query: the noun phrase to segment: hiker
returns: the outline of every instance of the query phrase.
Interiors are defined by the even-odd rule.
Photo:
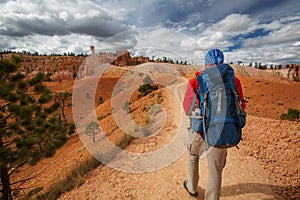
[[[227,148],[223,148],[207,147],[203,139],[203,133],[194,132],[191,127],[188,130],[188,177],[186,181],[184,181],[183,186],[191,196],[196,197],[198,196],[197,188],[199,179],[199,157],[202,153],[207,152],[206,156],[208,160],[208,179],[205,193],[204,198],[206,200],[219,200],[221,192],[222,172],[225,165],[227,153]],[[201,75],[202,71],[200,71],[195,73],[195,78],[189,81],[189,84],[184,97],[183,105],[186,115],[191,116],[191,112],[195,112],[195,109],[200,107],[199,88],[197,78]],[[213,49],[208,51],[205,57],[205,69],[218,65],[223,66],[224,57],[223,53],[218,49]],[[240,81],[238,78],[234,77],[234,83],[237,89],[238,94],[242,103],[240,107],[244,110],[246,106],[244,98]]]

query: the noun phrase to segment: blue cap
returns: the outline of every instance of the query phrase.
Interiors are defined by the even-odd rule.
[[[209,65],[216,64],[216,65],[221,64],[224,62],[224,56],[222,51],[218,49],[212,49],[208,51],[205,56],[205,65]]]

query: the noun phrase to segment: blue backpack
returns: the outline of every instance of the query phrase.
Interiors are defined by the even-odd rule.
[[[234,80],[234,70],[227,64],[221,64],[205,69],[197,78],[199,86],[200,104],[200,114],[192,114],[191,119],[191,127],[194,132],[200,132],[207,145],[220,148],[225,148],[235,146],[239,143],[241,139],[242,129],[245,125],[246,121],[246,112],[241,107],[241,103]],[[195,117],[195,115],[199,116],[201,117]]]

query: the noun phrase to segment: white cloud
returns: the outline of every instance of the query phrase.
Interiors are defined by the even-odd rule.
[[[228,47],[233,45],[232,43],[228,41],[228,37],[226,36],[224,32],[220,31],[214,31],[210,33],[211,34],[206,33],[206,35],[200,35],[198,40],[197,42],[200,47],[204,50],[206,51],[209,49],[214,48],[227,49]]]
[[[275,20],[275,21],[270,22],[272,23],[266,23],[260,24],[256,27],[258,28],[261,28],[268,31],[269,30],[275,30],[280,29],[283,25],[279,20]]]
[[[144,19],[142,18],[144,17],[140,17],[137,19],[137,23],[142,24]]]
[[[55,15],[41,10],[37,3],[35,4],[29,1],[10,1],[0,7],[0,17],[1,17],[3,21],[8,20],[15,20],[13,21],[23,20],[36,21],[34,20],[48,21],[52,21],[52,17],[55,16]]]
[[[293,42],[292,46],[299,47],[300,47],[300,41],[298,41],[294,43]]]
[[[124,21],[128,19],[128,15],[129,13],[126,9],[122,8],[120,9],[114,9],[109,11],[110,15],[111,16],[115,19],[122,21]]]
[[[236,14],[230,14],[222,20],[212,25],[208,28],[205,30],[203,34],[208,35],[206,34],[211,34],[212,32],[221,31],[226,35],[232,35],[249,33],[250,31],[255,30],[257,25],[258,21],[250,18],[248,15]]]
[[[201,50],[195,39],[179,32],[174,30],[156,27],[156,28],[137,29],[135,33],[131,35],[135,35],[136,43],[133,49],[136,55],[146,55],[150,57],[154,56],[155,58],[160,57],[170,57],[174,59],[182,60],[186,60],[190,62],[195,61],[200,62],[199,54],[195,55],[194,52],[197,51],[201,51]]]
[[[299,46],[297,47],[285,44],[273,44],[269,45],[261,46],[256,46],[240,49],[233,52],[226,52],[225,55],[225,61],[228,62],[232,62],[230,61],[236,62],[239,60],[243,62],[244,63],[253,63],[258,62],[256,63],[275,64],[300,63],[300,58],[298,57],[296,52],[300,52],[300,48]]]
[[[20,38],[14,39],[10,37],[1,37],[1,46],[9,43],[10,46],[14,47],[14,51],[20,51],[24,50],[32,52],[38,52],[42,54],[47,53],[45,54],[58,53],[73,52],[77,54],[81,53],[81,52],[85,53],[89,53],[89,45],[98,45],[101,43],[94,38],[95,37],[90,36],[75,34],[69,34],[71,35],[59,36],[56,35],[54,36],[31,35]]]
[[[55,34],[62,35],[70,33],[84,33],[99,36],[110,36],[128,28],[126,26],[121,20],[125,20],[128,13],[125,9],[111,10],[102,7],[91,0],[83,0],[75,1],[67,0],[63,1],[59,0],[45,0],[37,1],[23,0],[21,1],[11,1],[1,4],[0,11],[0,18],[4,25],[0,27],[0,34],[12,36],[14,35],[19,36],[38,34],[55,35]]]
[[[63,11],[58,14],[59,18],[65,21],[68,21],[69,17],[69,16],[68,12],[64,11]]]
[[[205,53],[208,49],[215,48],[219,48],[226,51],[229,47],[234,46],[234,42],[231,38],[234,36],[245,35],[252,33],[259,28],[269,32],[264,36],[258,36],[251,38],[241,40],[242,49],[238,49],[233,52],[225,52],[225,60],[230,61],[236,61],[241,60],[248,63],[252,62],[275,63],[300,62],[300,58],[296,54],[300,52],[299,44],[300,38],[300,23],[297,17],[290,17],[283,19],[275,20],[269,23],[260,23],[260,21],[256,19],[252,19],[249,15],[232,14],[213,24],[200,24],[201,27],[206,27],[205,31],[196,36],[199,44]]]
[[[225,50],[234,45],[233,41],[231,39],[232,36],[249,33],[257,28],[258,24],[258,21],[249,17],[248,15],[236,14],[230,14],[223,19],[213,24],[200,23],[196,26],[199,30],[204,29],[204,31],[200,31],[198,35],[196,35],[199,46],[205,51],[209,50],[211,48],[219,48]]]
[[[193,38],[188,38],[181,41],[181,47],[186,48],[192,49],[196,47],[198,45],[197,40],[196,40]]]
[[[283,17],[285,18],[280,18],[279,20],[281,23],[285,23],[295,21],[299,21],[300,19],[300,12],[297,12],[299,13],[295,13],[293,16]]]
[[[9,13],[26,13],[28,14],[33,12],[37,12],[41,9],[40,8],[38,4],[28,0],[22,0],[24,1],[17,0],[19,1],[8,1],[4,4],[2,4],[2,7],[1,12],[8,14]]]
[[[252,38],[248,39],[245,40],[244,47],[246,48],[254,46],[262,46],[274,44],[281,44],[300,41],[300,22],[295,21],[291,23],[278,25],[276,30],[272,30],[268,35],[261,37]],[[274,22],[273,24],[279,24],[278,22]]]

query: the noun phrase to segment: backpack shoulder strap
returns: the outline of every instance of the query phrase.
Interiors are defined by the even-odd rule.
[[[207,96],[208,94],[206,90],[205,91],[205,86],[204,86],[202,74],[199,76],[197,76],[198,83],[199,87],[200,103],[201,107],[202,121],[203,131],[206,147],[207,150],[208,148],[208,139],[206,127],[206,123],[207,107]]]
[[[236,89],[234,88],[232,88],[232,91],[235,97],[235,100],[236,106],[238,110],[238,114],[239,114],[246,112],[242,109],[241,102],[239,95]]]
[[[203,101],[203,99],[201,99],[203,95],[200,94],[204,94],[205,93],[205,89],[203,79],[202,74],[198,76],[197,75],[198,87],[198,91],[200,95],[200,100],[202,103]]]
[[[191,104],[189,108],[188,115],[191,115],[192,111],[195,109],[196,105],[197,97],[197,92],[196,95],[195,93]]]

